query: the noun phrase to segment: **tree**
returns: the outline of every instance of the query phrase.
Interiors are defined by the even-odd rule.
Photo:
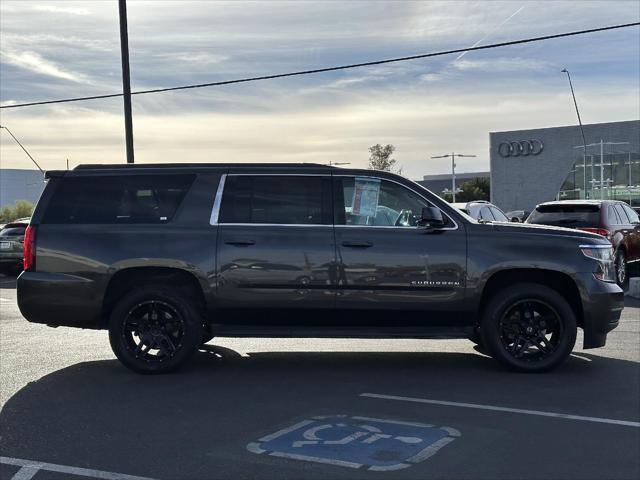
[[[489,179],[481,177],[476,177],[462,184],[460,188],[462,193],[456,194],[456,198],[457,200],[466,202],[476,200],[490,200],[490,184]]]
[[[34,207],[33,203],[23,200],[17,200],[13,206],[4,206],[0,211],[0,223],[7,223],[15,220],[20,218],[31,217]]]
[[[461,185],[457,186],[458,190],[456,193],[456,202],[467,202],[477,200],[490,200],[490,182],[488,178],[484,177],[476,177],[465,182]],[[452,194],[450,193],[441,194],[441,197],[448,202],[452,202]]]
[[[368,149],[370,154],[369,161],[369,168],[376,170],[391,171],[396,162],[391,156],[395,150],[395,148],[391,143],[384,146],[377,144]]]

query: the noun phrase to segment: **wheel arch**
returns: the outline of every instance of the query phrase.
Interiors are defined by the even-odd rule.
[[[102,305],[102,325],[106,326],[111,312],[119,298],[135,286],[143,284],[160,284],[169,285],[177,290],[182,290],[186,293],[191,294],[202,309],[206,309],[206,301],[203,288],[197,276],[187,270],[171,267],[157,267],[146,266],[142,267],[130,267],[119,270],[111,277],[105,290]]]
[[[494,296],[502,289],[517,283],[537,283],[552,288],[562,295],[569,303],[575,314],[578,326],[583,328],[583,310],[580,292],[576,283],[568,274],[559,271],[544,269],[513,268],[495,272],[488,278],[484,285],[481,295],[478,322],[482,317],[482,313],[489,301]]]

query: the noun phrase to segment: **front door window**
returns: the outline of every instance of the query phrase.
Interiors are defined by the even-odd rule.
[[[345,177],[340,179],[342,194],[342,200],[336,211],[336,225],[392,227],[417,227],[424,207],[430,206],[428,202],[412,191],[394,182],[372,177]]]

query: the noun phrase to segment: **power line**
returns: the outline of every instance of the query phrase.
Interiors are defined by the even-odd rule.
[[[483,50],[555,39],[630,27],[639,26],[640,22],[621,24],[610,26],[543,36],[479,46],[456,49],[409,56],[353,64],[284,73],[213,82],[180,86],[143,90],[131,92],[131,95],[138,95],[199,88],[234,84],[313,74],[343,70],[427,58],[472,51]],[[100,99],[119,97],[123,96],[123,93],[98,95],[25,103],[0,106],[0,109],[6,109],[49,104],[64,103]]]

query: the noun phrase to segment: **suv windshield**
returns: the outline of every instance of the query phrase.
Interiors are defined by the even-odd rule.
[[[600,205],[594,205],[584,204],[582,205],[544,205],[536,207],[527,220],[527,223],[539,224],[557,226],[565,226],[570,228],[583,227],[593,227],[599,225],[600,219]]]

